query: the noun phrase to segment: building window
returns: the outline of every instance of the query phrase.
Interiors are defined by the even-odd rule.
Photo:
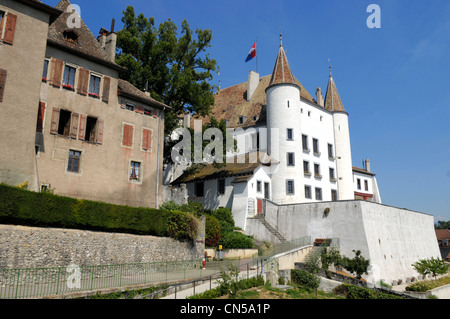
[[[126,109],[132,111],[136,110],[135,109],[135,105],[130,103],[126,103]]]
[[[101,77],[91,74],[90,78],[89,91],[89,96],[99,98],[100,92],[100,87]]]
[[[72,43],[72,44],[76,44],[78,41],[78,35],[72,30],[67,30],[63,32],[63,36],[66,41]]]
[[[204,197],[204,182],[197,182],[199,183],[195,183],[195,196],[198,197]]]
[[[244,123],[246,119],[244,116],[240,116],[239,119],[238,124],[244,124]]]
[[[45,59],[44,62],[44,66],[43,70],[42,79],[43,81],[47,81],[48,69],[49,64],[49,60],[47,59]]]
[[[287,139],[288,141],[292,141],[293,139],[293,130],[292,128],[288,128],[287,131]]]
[[[79,173],[80,169],[80,163],[81,153],[80,151],[70,150],[69,153],[68,167],[67,170],[68,172]]]
[[[260,148],[259,139],[259,132],[256,133],[251,135],[252,146],[252,150],[257,150],[258,152]]]
[[[332,144],[328,144],[328,157],[330,160],[334,160],[333,144],[332,146]]]
[[[152,130],[150,129],[143,129],[142,134],[142,150],[145,151],[151,151],[152,147]]]
[[[311,188],[311,186],[307,185],[305,185],[305,198],[310,199],[312,199]]]
[[[357,182],[357,189],[360,190],[361,190],[361,181],[358,177]]]
[[[331,195],[332,201],[337,201],[337,191],[335,190],[331,190]]]
[[[308,152],[309,152],[308,141],[308,137],[306,135],[302,135],[302,141],[303,151]]]
[[[261,181],[257,181],[257,193],[262,193],[262,183]]]
[[[335,172],[334,168],[329,168],[329,175],[330,181],[334,181],[336,180],[335,176]]]
[[[287,180],[286,183],[286,191],[287,195],[293,195],[295,194],[294,181],[295,180]]]
[[[130,166],[129,180],[139,182],[141,179],[141,162],[131,161]]]
[[[86,126],[84,140],[86,141],[95,143],[96,142],[97,130],[97,118],[91,117],[88,116],[86,120]]]
[[[75,80],[76,68],[66,65],[64,70],[63,83],[63,87],[67,89],[74,90]]]
[[[318,139],[314,138],[313,139],[313,151],[314,155],[319,156],[320,156],[321,153],[319,151],[319,143]]]
[[[218,194],[220,195],[224,195],[225,193],[225,179],[219,179],[218,182]]]
[[[315,196],[316,200],[322,200],[322,190],[321,188],[317,188],[316,186],[315,191]]]
[[[71,117],[72,113],[69,111],[64,110],[60,110],[59,115],[59,120],[58,129],[57,133],[60,135],[69,137],[70,133],[71,121]]]
[[[305,176],[306,175],[311,175],[311,173],[309,167],[309,162],[307,161],[303,161],[303,167]]]
[[[322,177],[320,171],[320,165],[318,164],[314,164],[314,175],[316,178],[320,178]]]
[[[295,166],[295,153],[287,153],[287,166]]]
[[[368,188],[368,181],[366,180],[364,180],[365,191],[366,191],[370,190]]]

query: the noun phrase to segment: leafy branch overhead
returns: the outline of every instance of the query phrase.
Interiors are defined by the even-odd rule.
[[[210,83],[213,78],[213,73],[216,69],[216,60],[210,58],[207,49],[211,47],[212,31],[197,29],[194,33],[185,19],[181,24],[179,37],[178,28],[172,20],[165,21],[156,28],[154,17],[146,18],[143,13],[136,16],[133,6],[128,6],[123,13],[122,21],[124,25],[122,30],[117,32],[117,43],[118,51],[116,62],[128,69],[127,73],[120,76],[142,90],[146,89],[150,92],[152,97],[172,107],[172,112],[168,113],[165,119],[166,133],[172,131],[178,124],[178,117],[186,112],[193,113],[203,116],[208,115],[214,103],[214,91],[216,87]]]

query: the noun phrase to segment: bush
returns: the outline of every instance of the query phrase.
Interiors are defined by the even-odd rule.
[[[178,239],[194,239],[197,232],[198,221],[193,215],[183,212],[176,212],[158,209],[144,208],[139,208],[71,198],[45,193],[38,193],[0,184],[0,224],[14,224],[37,227],[54,227],[113,232],[118,232],[142,235],[150,235],[162,237],[172,237]]]
[[[206,235],[205,238],[205,245],[209,247],[216,247],[219,245],[221,238],[221,226],[218,220],[214,217],[210,215],[206,215],[205,228]]]
[[[293,283],[312,289],[317,289],[319,286],[320,282],[320,278],[317,277],[306,271],[300,270],[292,270],[291,273],[291,279]]]
[[[342,284],[335,288],[334,291],[335,294],[344,296],[348,299],[404,299],[402,297],[385,293],[370,289],[356,286],[347,284]]]
[[[250,249],[254,247],[253,238],[244,234],[237,232],[228,232],[224,234],[223,233],[221,240],[221,244],[223,245],[224,249]]]

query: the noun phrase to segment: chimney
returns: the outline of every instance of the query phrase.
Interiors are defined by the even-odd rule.
[[[248,79],[247,97],[247,101],[250,101],[259,84],[259,74],[253,71],[250,71]]]
[[[99,40],[102,45],[102,40],[104,44],[103,46],[110,61],[115,62],[116,49],[117,39],[117,35],[114,30],[115,24],[115,19],[112,19],[111,30],[109,32],[101,34]],[[107,31],[103,29],[102,29],[102,30]],[[103,39],[101,38],[104,37]]]
[[[365,169],[367,172],[371,172],[370,163],[370,159],[366,159],[365,162]]]
[[[316,90],[316,96],[317,104],[323,107],[324,107],[324,100],[322,92],[320,87],[319,86]]]

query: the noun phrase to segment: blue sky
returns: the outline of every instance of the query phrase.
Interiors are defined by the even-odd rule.
[[[450,220],[450,79],[450,0],[420,0],[276,0],[230,0],[224,1],[202,0],[117,0],[99,1],[73,0],[72,3],[80,6],[83,19],[96,36],[101,27],[109,29],[112,17],[116,19],[116,30],[121,28],[122,12],[128,4],[147,17],[154,17],[157,24],[171,18],[179,27],[185,18],[193,29],[211,29],[213,34],[212,46],[208,51],[220,67],[220,83],[222,88],[247,81],[249,70],[256,70],[256,59],[246,64],[244,61],[253,43],[258,39],[258,71],[263,76],[272,72],[279,44],[279,33],[283,33],[283,42],[293,73],[313,96],[317,87],[326,89],[330,58],[334,78],[344,105],[349,115],[353,164],[361,167],[364,158],[370,158],[372,170],[376,173],[383,203],[433,215],[436,220]],[[369,4],[378,4],[381,9],[381,29],[370,29],[365,22],[370,14],[366,11]],[[50,5],[56,5],[60,0],[43,0]],[[219,78],[217,74],[213,83],[218,84]]]

